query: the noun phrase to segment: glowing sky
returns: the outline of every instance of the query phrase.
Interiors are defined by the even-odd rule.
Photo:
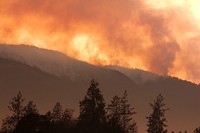
[[[170,75],[189,80],[193,82],[200,83],[200,8],[200,0],[194,0],[120,0],[47,0],[0,0],[0,43],[23,44],[33,45],[39,47],[60,51],[74,58],[98,65],[116,65],[133,68],[138,68],[164,75]]]

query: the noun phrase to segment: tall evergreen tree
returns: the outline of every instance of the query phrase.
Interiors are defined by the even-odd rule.
[[[34,114],[38,114],[39,111],[38,110],[36,106],[36,103],[35,105],[33,101],[29,101],[27,105],[24,107],[25,115]]]
[[[127,95],[128,97],[127,91],[125,91],[122,98],[121,97],[121,102],[122,112],[121,110],[122,116],[122,122],[123,128],[125,132],[126,133],[136,133],[137,131],[137,129],[136,122],[134,121],[132,116],[135,114],[136,114],[136,113],[129,103],[128,102]]]
[[[150,105],[153,111],[151,115],[145,118],[148,120],[147,126],[148,126],[147,132],[150,133],[165,133],[168,131],[165,128],[167,127],[166,123],[167,121],[165,117],[165,112],[169,109],[164,108],[165,106],[164,99],[162,95],[160,94],[159,94],[156,99],[153,103],[154,104],[150,103]]]
[[[135,121],[133,119],[133,115],[137,113],[134,112],[134,108],[132,108],[128,102],[127,96],[127,92],[126,90],[121,98],[117,96],[113,97],[111,104],[109,104],[107,109],[108,121],[109,126],[111,131],[109,132],[118,133],[116,132],[123,133],[136,133],[137,131],[137,127]]]
[[[17,125],[14,131],[12,132],[15,133],[32,133],[39,132],[40,128],[40,116],[38,112],[39,112],[37,108],[36,109],[36,104],[33,103],[33,101],[29,101],[27,105],[24,108],[24,112],[23,116]]]
[[[80,103],[80,113],[78,125],[82,132],[87,133],[101,133],[104,131],[102,131],[106,120],[105,111],[105,104],[103,96],[100,91],[98,87],[99,86],[98,82],[93,79],[92,80],[90,84],[90,88],[89,86],[87,93],[85,97]]]
[[[57,102],[52,111],[52,115],[51,113],[53,122],[57,123],[55,122],[61,122],[63,113],[62,105],[58,102]]]
[[[40,116],[39,114],[29,113],[31,114],[27,114],[24,116],[22,118],[17,125],[15,129],[12,133],[34,133],[38,132],[39,133],[40,127]]]
[[[73,118],[73,114],[74,110],[66,108],[64,112],[63,113],[62,117],[62,121],[67,124],[71,122]]]
[[[2,127],[3,129],[8,131],[8,130],[12,131],[16,126],[19,122],[23,116],[24,114],[24,108],[23,103],[25,99],[22,96],[21,92],[20,92],[16,95],[18,96],[13,97],[12,99],[9,103],[10,105],[8,107],[9,111],[13,112],[12,113],[12,115],[5,118],[3,121]]]
[[[74,118],[73,119],[73,114],[74,110],[66,108],[64,112],[63,113],[61,122],[61,126],[64,130],[62,131],[67,132],[74,132],[74,129],[76,128],[74,128],[77,123],[76,124],[77,120],[76,122]]]
[[[123,131],[123,129],[121,121],[121,98],[118,96],[114,96],[113,99],[112,99],[110,104],[108,104],[107,110],[108,126],[109,126],[108,129],[110,133],[122,133]]]

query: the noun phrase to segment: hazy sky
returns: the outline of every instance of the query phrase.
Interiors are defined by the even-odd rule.
[[[176,76],[180,78],[190,80],[197,83],[200,83],[200,16],[200,0],[111,0],[26,0],[0,0],[0,43],[27,44],[49,49],[61,51],[70,56],[93,64],[102,65],[116,65],[133,68],[139,68],[151,71],[159,74]]]

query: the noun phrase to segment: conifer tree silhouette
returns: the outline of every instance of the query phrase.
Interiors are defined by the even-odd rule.
[[[18,96],[13,97],[11,101],[9,102],[10,106],[9,104],[8,108],[10,112],[11,110],[12,114],[11,116],[7,116],[4,120],[3,118],[2,129],[8,132],[14,130],[16,126],[22,118],[24,115],[24,108],[23,103],[25,99],[22,96],[21,92],[20,92],[16,95]]]
[[[108,121],[110,132],[117,133],[135,133],[137,132],[137,128],[136,123],[133,119],[133,115],[137,113],[135,111],[134,113],[134,108],[132,108],[128,102],[127,96],[127,91],[125,91],[122,97],[114,96],[112,100],[111,99],[111,104],[108,105],[107,111]]]
[[[81,130],[81,132],[88,133],[102,133],[104,128],[104,125],[106,121],[105,110],[105,104],[103,96],[101,93],[101,92],[98,87],[99,85],[99,83],[93,79],[92,79],[86,95],[84,99],[81,101],[80,102],[80,114],[78,120],[79,120],[78,125],[78,126]]]
[[[150,114],[151,115],[145,118],[148,120],[147,126],[148,126],[147,132],[150,133],[167,133],[167,130],[165,128],[167,127],[166,123],[167,121],[165,117],[165,112],[169,109],[164,108],[165,106],[164,99],[162,95],[160,94],[159,94],[156,99],[153,103],[154,104],[150,103],[150,107],[151,106],[153,112]]]

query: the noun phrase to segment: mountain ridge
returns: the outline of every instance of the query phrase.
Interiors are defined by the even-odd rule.
[[[67,69],[68,69],[72,71],[74,66],[74,63],[77,63],[83,66],[88,67],[95,67],[104,68],[112,70],[115,70],[127,76],[133,80],[137,80],[137,76],[139,76],[138,78],[145,80],[150,80],[154,79],[155,80],[159,78],[160,77],[171,77],[173,76],[166,76],[158,75],[154,73],[147,71],[142,70],[140,69],[128,68],[117,66],[110,65],[106,66],[99,66],[87,63],[87,62],[82,61],[75,59],[57,51],[53,50],[49,50],[33,46],[25,45],[20,45],[4,44],[0,44],[0,57],[8,59],[12,59],[19,62],[27,64],[27,65],[36,67],[44,71],[57,76],[65,76],[62,74],[66,74]],[[190,82],[193,84],[197,84],[190,81],[181,79],[177,77],[173,77],[186,82]],[[142,83],[145,81],[137,81],[137,83]],[[55,67],[51,66],[53,65],[57,65]],[[25,58],[24,54],[26,54]],[[40,65],[42,64],[46,64],[44,65]],[[24,53],[20,52],[23,51]],[[74,73],[70,74],[73,75],[73,74]],[[61,68],[59,69],[56,68]]]
[[[99,81],[101,90],[107,102],[107,104],[114,95],[122,95],[123,91],[127,89],[129,96],[129,101],[137,111],[136,119],[140,132],[145,132],[146,127],[145,125],[146,121],[145,118],[150,112],[149,102],[153,101],[156,95],[160,94],[161,92],[166,99],[166,103],[170,110],[167,114],[167,118],[169,122],[169,129],[177,131],[186,130],[181,128],[184,127],[191,132],[194,128],[199,126],[200,121],[198,118],[200,117],[199,113],[200,109],[198,105],[200,105],[199,95],[200,93],[200,88],[198,85],[178,79],[179,78],[158,76],[158,79],[154,80],[147,80],[141,84],[137,81],[134,81],[135,77],[131,78],[132,74],[132,70],[127,70],[128,76],[118,70],[113,70],[113,68],[101,67],[82,62],[82,63],[69,57],[69,61],[66,55],[61,54],[61,59],[57,59],[55,54],[48,50],[29,47],[21,45],[21,46],[11,46],[11,49],[17,48],[22,51],[22,46],[26,51],[27,52],[20,51],[13,54],[13,49],[8,52],[6,50],[10,49],[10,45],[5,45],[7,46],[0,45],[0,88],[1,92],[0,96],[3,100],[0,103],[3,106],[0,111],[1,112],[0,116],[1,120],[5,116],[7,109],[8,101],[19,92],[20,90],[27,100],[27,98],[34,101],[38,106],[42,113],[46,112],[57,102],[61,102],[65,107],[74,108],[78,114],[78,103],[84,96],[87,90],[90,80],[94,77]],[[60,73],[64,72],[64,75],[56,75],[52,69],[60,69],[56,72]],[[32,59],[28,63],[23,58]],[[47,52],[51,52],[44,57],[41,56]],[[41,68],[37,67],[37,63],[41,63]],[[63,58],[68,63],[63,63]],[[56,67],[51,67],[51,65],[56,65]],[[29,56],[23,57],[28,53]],[[32,62],[31,66],[27,64]],[[193,111],[193,115],[189,113]],[[19,59],[23,60],[20,63]],[[52,61],[53,59],[53,63],[49,63]],[[48,69],[45,71],[42,69]]]

